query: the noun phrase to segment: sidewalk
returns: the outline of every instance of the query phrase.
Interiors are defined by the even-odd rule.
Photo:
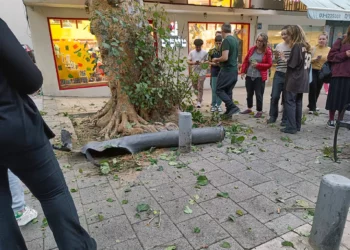
[[[228,248],[233,250],[254,249],[258,250],[293,249],[281,246],[284,241],[292,242],[296,250],[312,249],[307,243],[313,217],[306,211],[288,209],[298,202],[313,208],[317,199],[319,185],[322,175],[330,173],[340,174],[350,178],[349,159],[343,159],[339,164],[323,158],[322,148],[327,145],[332,145],[333,130],[325,127],[327,116],[326,111],[321,109],[320,116],[308,115],[301,132],[281,140],[286,135],[279,132],[280,126],[266,125],[265,119],[257,119],[242,115],[238,115],[238,121],[252,129],[254,134],[245,135],[245,140],[241,146],[232,145],[229,138],[225,139],[221,147],[216,144],[198,146],[196,151],[173,159],[171,163],[163,159],[169,157],[170,152],[160,157],[157,164],[145,168],[139,172],[129,172],[119,175],[119,180],[115,181],[113,176],[100,176],[96,167],[87,162],[82,155],[76,154],[65,155],[59,158],[69,189],[77,192],[72,193],[82,224],[98,242],[98,250],[136,250],[141,249],[164,250],[176,245],[176,250],[205,249],[216,250]],[[57,114],[66,112],[70,114],[94,112],[100,108],[106,99],[62,98],[54,98],[44,97],[43,104],[46,114],[44,118],[58,136],[63,127],[73,132],[72,124],[67,116]],[[41,228],[44,216],[38,201],[26,191],[26,202],[39,211],[38,223],[26,225],[22,230],[30,250],[57,249],[49,227]],[[160,226],[158,216],[148,225],[149,220],[155,215],[135,211],[142,202],[161,215]],[[238,88],[234,90],[234,99],[239,101],[241,109],[245,108],[245,89]],[[341,250],[350,249],[350,223],[346,224]],[[350,133],[345,129],[340,129],[339,146],[349,142]],[[199,188],[196,184],[198,174],[207,176],[209,184]],[[267,88],[265,92],[264,111],[269,109],[269,96],[271,89]],[[326,96],[321,94],[319,107],[324,107]],[[204,101],[209,101],[210,92],[205,91]],[[188,167],[176,168],[175,164],[182,163]],[[206,103],[202,110],[209,110]],[[243,153],[239,152],[240,148],[246,149]],[[306,105],[307,95],[303,101]],[[218,197],[218,193],[226,197]]]

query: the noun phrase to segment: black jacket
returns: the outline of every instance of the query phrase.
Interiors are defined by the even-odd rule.
[[[48,142],[48,138],[54,137],[54,135],[43,120],[36,106],[32,100],[28,95],[37,91],[41,86],[43,82],[43,78],[41,73],[18,41],[5,22],[0,17],[0,156],[10,153],[22,152],[40,147],[44,145]]]

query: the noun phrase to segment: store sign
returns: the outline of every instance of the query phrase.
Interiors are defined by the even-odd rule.
[[[350,12],[333,11],[317,10],[312,9],[308,9],[308,17],[312,19],[327,20],[347,21],[350,21]]]
[[[168,43],[169,46],[170,45],[171,48],[177,47],[178,48],[183,48],[187,47],[187,42],[184,38],[183,40],[180,36],[176,37],[171,37],[171,38],[166,40],[164,39],[161,40],[162,46],[162,47],[166,47]]]

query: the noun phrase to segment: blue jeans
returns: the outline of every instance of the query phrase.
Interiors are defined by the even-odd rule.
[[[282,72],[276,71],[273,80],[272,90],[271,94],[270,109],[269,113],[270,119],[276,121],[278,117],[278,107],[281,94],[284,95],[285,89],[285,80],[286,74]],[[283,113],[282,121],[286,120],[284,112]]]
[[[222,100],[218,97],[216,93],[217,85],[217,77],[211,77],[211,81],[212,95],[212,101],[211,106],[217,106],[217,107],[221,106]]]
[[[25,206],[24,193],[23,187],[21,182],[18,177],[13,174],[9,169],[8,172],[8,177],[10,189],[12,197],[12,208],[14,213],[16,213],[23,210]]]

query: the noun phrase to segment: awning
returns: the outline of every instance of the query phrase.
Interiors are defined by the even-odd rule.
[[[350,0],[301,0],[301,2],[305,4],[307,7],[308,17],[312,19],[331,20],[346,21],[350,21]]]

